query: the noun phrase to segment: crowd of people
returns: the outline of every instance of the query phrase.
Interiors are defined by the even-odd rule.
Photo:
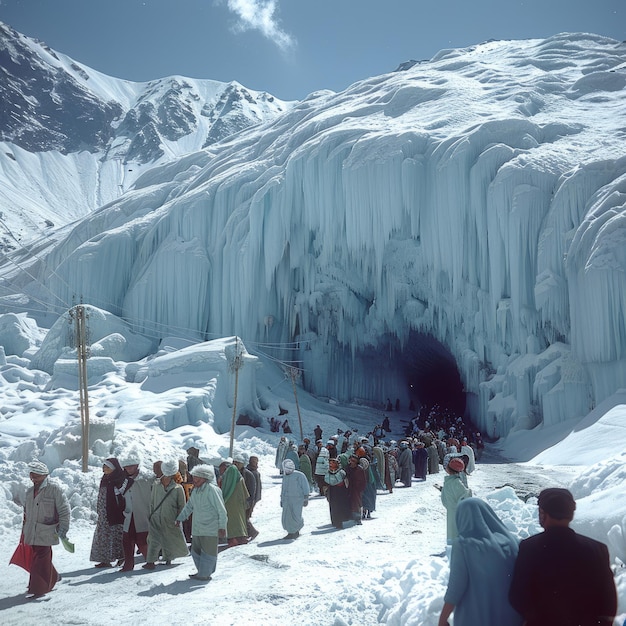
[[[361,436],[357,430],[339,430],[325,441],[322,437],[323,431],[318,424],[314,430],[315,444],[307,436],[298,444],[284,435],[280,437],[275,456],[275,467],[284,474],[283,462],[288,459],[307,479],[311,491],[328,498],[331,521],[335,527],[342,528],[344,522],[370,518],[376,507],[376,494],[379,489],[392,493],[394,488],[410,487],[414,480],[425,481],[428,474],[437,474],[441,467],[446,474],[441,487],[442,502],[448,513],[448,543],[456,537],[455,511],[458,501],[471,495],[467,478],[472,472],[484,446],[480,434],[467,428],[462,419],[450,419],[445,412],[431,411],[426,418],[414,417],[404,431],[406,436],[398,441],[392,438],[389,417],[385,415],[380,423],[375,424],[372,430]]]
[[[298,445],[283,436],[277,446],[275,463],[294,498],[281,498],[286,539],[296,539],[303,525],[302,511],[313,491],[327,499],[331,524],[339,530],[347,523],[361,524],[376,509],[376,491],[411,486],[413,479],[425,480],[427,474],[436,474],[441,466],[445,474],[443,485],[434,484],[441,492],[441,501],[447,512],[446,532],[450,561],[450,575],[438,626],[449,626],[448,618],[454,613],[454,626],[612,626],[617,609],[617,594],[606,545],[578,534],[569,527],[576,507],[572,494],[567,489],[551,488],[542,491],[538,498],[539,520],[544,532],[519,543],[487,503],[473,496],[468,480],[484,447],[480,434],[467,428],[462,420],[431,412],[426,419],[414,418],[405,431],[405,437],[399,442],[391,438],[389,421],[387,417],[364,437],[353,431],[339,430],[324,443],[320,426],[315,429],[315,446],[307,437]]]
[[[191,555],[198,571],[189,577],[201,581],[209,581],[216,568],[218,550],[246,543],[259,535],[250,518],[255,506],[261,498],[262,486],[257,457],[252,455],[246,464],[241,455],[223,461],[217,468],[201,461],[198,448],[189,447],[186,461],[165,460],[153,462],[153,476],[141,470],[138,455],[131,453],[121,459],[111,457],[104,461],[96,503],[96,525],[89,556],[97,568],[118,567],[121,573],[134,570],[136,554],[144,556],[143,569],[154,570],[159,562],[169,567],[174,559]],[[61,578],[52,563],[52,546],[66,539],[70,521],[70,508],[66,497],[59,485],[49,479],[49,470],[44,463],[35,460],[29,464],[29,476],[33,485],[26,494],[22,540],[19,547],[20,558],[12,561],[28,570],[30,574],[27,597],[39,598],[50,592]]]
[[[481,449],[475,434],[460,421],[430,415],[412,420],[399,441],[393,440],[387,416],[367,434],[339,430],[324,441],[321,426],[314,428],[315,443],[306,437],[299,444],[282,435],[276,449],[275,466],[282,478],[280,502],[285,540],[297,540],[304,525],[303,511],[313,493],[328,500],[330,523],[337,529],[360,524],[375,512],[377,492],[409,487],[444,468],[445,477],[440,488],[442,504],[447,512],[447,534],[450,575],[438,626],[446,626],[453,612],[455,626],[521,625],[610,626],[617,609],[616,593],[606,545],[576,534],[569,526],[576,506],[571,493],[564,489],[545,489],[538,498],[539,518],[545,532],[518,543],[486,502],[474,497],[468,483]],[[197,571],[189,577],[199,581],[210,581],[215,571],[220,550],[248,543],[259,534],[251,519],[262,489],[257,457],[234,456],[216,466],[203,462],[196,447],[189,447],[186,461],[160,460],[153,464],[153,475],[145,475],[135,454],[104,460],[96,505],[97,520],[90,556],[96,568],[118,567],[122,573],[134,570],[136,553],[144,556],[144,569],[153,571],[159,562],[167,567],[175,559],[191,555]],[[52,545],[66,540],[70,519],[70,506],[61,488],[48,478],[48,468],[38,460],[28,464],[32,486],[26,493],[22,547],[30,550],[28,598],[39,598],[53,589],[60,577],[52,563]]]

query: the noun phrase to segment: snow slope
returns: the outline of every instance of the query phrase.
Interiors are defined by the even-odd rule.
[[[18,243],[25,243],[88,214],[96,208],[118,198],[131,187],[142,171],[155,164],[165,162],[210,145],[249,126],[273,118],[290,107],[291,103],[281,101],[266,93],[249,90],[235,81],[228,83],[173,76],[144,83],[136,83],[104,75],[0,23],[0,209],[5,232],[0,237],[4,249],[15,249]]]
[[[276,358],[301,364],[304,388],[318,395],[348,401],[380,402],[386,397],[422,402],[428,391],[425,372],[444,371],[460,390],[457,395],[480,430],[494,439],[512,431],[580,418],[619,389],[626,378],[625,188],[626,164],[622,125],[626,104],[626,57],[624,44],[591,34],[562,34],[543,40],[488,42],[465,49],[441,51],[433,60],[356,83],[342,93],[317,92],[276,119],[214,146],[146,172],[131,191],[78,224],[64,241],[37,259],[28,276],[5,264],[5,310],[50,310],[56,317],[78,298],[125,318],[138,331],[156,338],[173,333],[201,339],[238,334],[248,343],[264,343]]]
[[[238,348],[244,356],[237,403],[243,413],[254,406],[263,418],[258,428],[237,425],[234,452],[259,455],[264,493],[253,517],[260,534],[253,543],[221,552],[215,577],[208,585],[191,582],[187,576],[194,571],[190,558],[177,559],[171,568],[159,565],[153,573],[142,569],[140,557],[132,574],[94,568],[89,559],[101,462],[110,455],[122,456],[132,449],[139,455],[143,472],[150,473],[153,461],[185,458],[185,448],[194,443],[203,459],[214,464],[230,454],[229,433],[222,428],[232,413],[234,373],[228,364],[237,345],[234,338],[191,346],[171,340],[148,358],[123,362],[119,357],[144,352],[147,347],[118,320],[91,309],[94,354],[89,360],[92,429],[88,473],[81,472],[76,360],[59,325],[45,334],[23,315],[0,317],[2,343],[21,347],[25,356],[7,356],[0,364],[0,462],[3,502],[0,510],[0,560],[7,564],[20,536],[23,496],[29,484],[26,463],[33,457],[44,459],[66,492],[72,508],[70,538],[77,545],[74,555],[55,547],[53,559],[64,579],[42,602],[25,600],[27,573],[10,564],[0,594],[1,622],[10,626],[35,623],[101,625],[173,624],[251,625],[263,622],[308,626],[374,624],[436,626],[449,571],[445,548],[445,513],[434,485],[444,480],[442,472],[414,482],[411,488],[379,491],[373,519],[337,532],[330,524],[327,501],[315,495],[304,512],[305,526],[297,541],[285,541],[280,522],[280,477],[273,463],[279,434],[269,432],[268,419],[282,410],[294,426],[296,441],[301,437],[292,385],[278,365],[250,357],[242,345]],[[501,450],[489,447],[469,480],[475,496],[486,499],[514,534],[521,539],[539,531],[535,497],[545,486],[568,485],[578,501],[574,528],[609,544],[619,597],[619,625],[626,617],[626,499],[623,492],[625,451],[614,444],[624,439],[626,407],[619,396],[612,411],[584,425],[585,441],[561,431],[563,442],[528,462],[520,462],[533,448],[518,441],[501,442]],[[298,389],[298,404],[305,436],[319,423],[327,436],[339,427],[367,433],[382,415],[371,408],[323,402]],[[53,376],[32,367],[36,356],[56,354]],[[393,438],[401,437],[409,411],[390,413]],[[540,430],[528,444],[546,442]],[[502,453],[514,459],[503,464]],[[603,436],[611,428],[612,442]]]

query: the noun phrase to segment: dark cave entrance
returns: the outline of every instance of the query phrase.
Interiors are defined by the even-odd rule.
[[[409,396],[416,408],[428,411],[433,406],[438,405],[458,416],[463,417],[466,409],[466,396],[460,374],[454,357],[448,349],[433,336],[413,331],[403,348],[400,358],[400,365],[406,381]]]

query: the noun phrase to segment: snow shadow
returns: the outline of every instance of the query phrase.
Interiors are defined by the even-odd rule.
[[[0,599],[0,612],[6,610],[22,605],[37,603],[51,599],[48,595],[41,598],[33,600],[26,597],[25,594],[18,595]]]
[[[180,595],[193,592],[200,588],[204,588],[211,581],[200,581],[188,578],[187,580],[179,580],[166,585],[162,584],[158,584],[144,591],[139,592],[137,596],[150,597],[164,594],[171,595]]]

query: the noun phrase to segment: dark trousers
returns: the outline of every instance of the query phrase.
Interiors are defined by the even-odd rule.
[[[128,532],[124,532],[122,541],[123,545],[125,562],[122,571],[131,571],[134,567],[134,559],[135,545],[145,558],[147,558],[147,540],[148,532],[137,532],[135,528],[134,517],[131,517],[131,520]]]
[[[59,578],[58,572],[54,567],[52,563],[52,550],[51,546],[31,546],[33,551],[33,557],[31,565],[28,589],[28,593],[38,595],[42,595],[47,593],[52,590]]]

